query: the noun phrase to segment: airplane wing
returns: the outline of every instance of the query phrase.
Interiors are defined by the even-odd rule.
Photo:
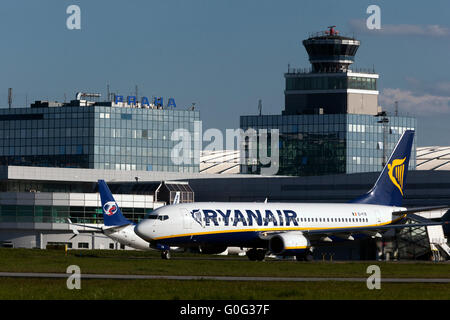
[[[71,225],[87,228],[93,229],[102,232],[106,230],[111,231],[118,231],[131,224],[126,224],[118,226],[114,226],[106,227],[108,226],[102,227],[97,227],[84,224],[79,224],[71,222],[70,218],[69,220],[68,218],[68,223]],[[75,229],[74,228],[74,233],[75,231],[79,231]]]
[[[429,206],[427,207],[418,207],[401,211],[394,211],[393,214],[396,215],[414,214],[415,213],[431,211],[440,210],[449,210],[450,208],[450,206]]]
[[[381,226],[359,227],[342,228],[326,229],[320,229],[308,230],[302,231],[303,234],[308,235],[331,235],[341,233],[351,233],[349,234],[358,233],[383,231],[391,229],[408,228],[441,225],[445,224],[447,222],[429,222],[427,223],[419,223],[397,224],[385,225]]]
[[[69,224],[70,225],[82,227],[86,228],[90,228],[96,230],[102,231],[102,228],[100,227],[96,227],[83,224],[74,223],[70,220],[72,219],[67,219]],[[75,233],[75,230],[77,231],[79,230],[74,229],[73,229]]]
[[[450,223],[448,222],[433,222],[428,222],[415,223],[401,224],[394,224],[378,226],[356,227],[328,228],[321,229],[303,230],[301,232],[303,235],[313,241],[316,240],[328,241],[331,242],[330,236],[335,236],[339,238],[350,240],[354,240],[352,235],[357,234],[365,234],[376,237],[381,237],[380,231],[381,232],[391,229],[408,228],[423,227],[441,225]],[[293,231],[286,231],[262,232],[259,234],[259,238],[264,240],[268,240],[275,235]]]

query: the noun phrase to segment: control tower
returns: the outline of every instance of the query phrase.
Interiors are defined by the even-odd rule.
[[[341,36],[334,26],[330,26],[327,31],[323,31],[312,35],[302,42],[308,54],[311,68],[303,69],[288,68],[288,72],[284,74],[286,80],[285,97],[285,109],[282,114],[370,114],[375,115],[379,112],[378,101],[377,80],[380,76],[372,70],[353,70],[349,68],[353,63],[357,51],[361,42],[351,37]]]

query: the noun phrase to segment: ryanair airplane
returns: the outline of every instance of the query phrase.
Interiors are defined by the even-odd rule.
[[[402,206],[403,193],[414,135],[414,131],[405,131],[372,189],[367,193],[347,203],[326,204],[322,203],[250,203],[246,202],[236,203],[205,202],[195,203],[184,203],[162,207],[155,210],[135,227],[136,234],[150,243],[150,247],[161,250],[162,259],[170,259],[170,247],[198,248],[201,252],[211,254],[223,252],[230,246],[249,248],[247,255],[250,260],[263,260],[267,253],[283,256],[295,256],[297,260],[311,259],[311,248],[321,242],[331,242],[341,240],[351,240],[362,237],[381,237],[383,232],[389,229],[411,227],[411,225],[398,223],[406,214],[436,209],[445,207],[427,207],[408,210]],[[413,227],[443,224],[431,222],[430,223],[414,224]]]

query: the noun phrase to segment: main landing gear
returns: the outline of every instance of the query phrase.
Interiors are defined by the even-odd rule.
[[[161,251],[161,258],[165,260],[169,260],[171,258],[170,251],[168,250],[165,250]]]
[[[295,256],[296,260],[299,261],[313,261],[314,259],[311,250],[308,250],[303,253]]]
[[[265,259],[266,251],[267,250],[261,249],[251,249],[246,252],[247,257],[252,261],[262,261]]]

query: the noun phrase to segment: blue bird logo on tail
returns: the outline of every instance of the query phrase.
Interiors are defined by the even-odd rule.
[[[118,206],[117,206],[116,202],[112,201],[108,201],[110,202],[105,203],[103,207],[104,212],[107,216],[111,216],[115,214],[117,211]]]

